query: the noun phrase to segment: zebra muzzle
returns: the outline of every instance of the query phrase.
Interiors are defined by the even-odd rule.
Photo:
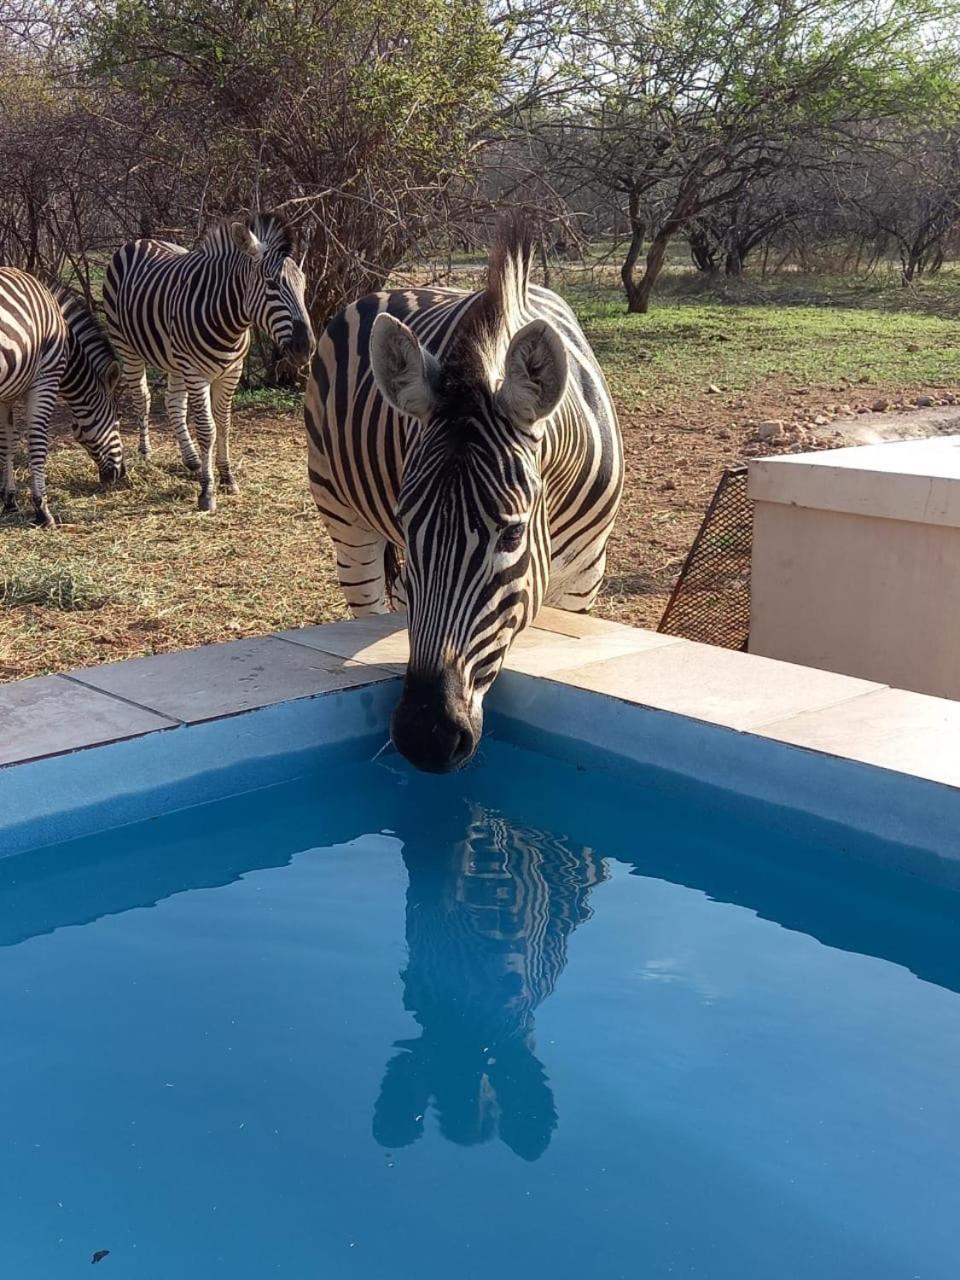
[[[296,367],[300,367],[307,363],[313,353],[315,345],[313,333],[307,325],[301,322],[296,322],[293,326],[291,337],[284,347],[283,352],[285,358]]]
[[[98,469],[99,480],[104,485],[112,485],[116,483],[126,475],[126,468],[122,461],[118,463],[111,462],[101,465]]]
[[[470,715],[460,682],[448,672],[428,680],[408,674],[400,701],[394,711],[391,724],[391,737],[398,751],[419,770],[435,773],[447,773],[464,767],[474,755],[482,732],[482,718]]]

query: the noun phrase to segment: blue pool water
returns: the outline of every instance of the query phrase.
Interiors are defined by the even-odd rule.
[[[25,1280],[83,1276],[95,1252],[109,1249],[94,1275],[157,1280],[348,1280],[709,1278],[713,1280],[955,1280],[960,1214],[960,907],[957,896],[768,824],[760,809],[720,815],[694,786],[682,797],[585,772],[494,742],[475,768],[448,780],[416,776],[391,759],[330,770],[323,782],[299,780],[0,862],[0,1274]]]

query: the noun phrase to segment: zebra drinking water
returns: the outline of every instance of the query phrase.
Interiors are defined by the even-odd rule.
[[[473,756],[482,730],[482,701],[516,635],[533,621],[542,603],[582,612],[592,607],[603,579],[607,541],[619,505],[624,467],[618,422],[605,380],[572,311],[555,293],[529,283],[533,244],[528,231],[515,220],[502,226],[491,255],[486,288],[473,294],[451,289],[396,290],[367,295],[334,317],[320,339],[308,384],[305,410],[311,490],[336,547],[339,581],[354,614],[385,612],[393,601],[409,606],[410,658],[403,693],[392,720],[393,743],[419,768],[441,773],[461,766]],[[402,579],[393,584],[397,547],[406,553]]]
[[[229,440],[233,400],[254,325],[266,331],[294,364],[304,364],[313,352],[314,338],[304,298],[305,277],[291,257],[291,239],[282,221],[274,214],[259,214],[245,221],[226,221],[213,228],[193,250],[148,238],[126,243],[112,257],[104,281],[104,303],[108,324],[122,363],[124,384],[140,401],[140,456],[149,457],[149,393],[145,368],[152,365],[167,373],[166,404],[186,467],[200,479],[199,510],[214,512],[213,453],[215,443],[220,486],[233,494],[239,490],[230,465]],[[199,452],[189,432],[188,409],[196,429]]]
[[[109,342],[95,317],[80,297],[59,283],[51,289],[21,270],[4,267],[0,268],[0,480],[5,514],[16,510],[13,403],[25,401],[32,496],[37,524],[50,527],[55,523],[46,501],[46,462],[49,445],[49,425],[56,397],[60,395],[71,413],[73,434],[97,463],[100,480],[109,485],[123,474],[123,452],[117,417],[116,393],[119,383],[119,367]]]

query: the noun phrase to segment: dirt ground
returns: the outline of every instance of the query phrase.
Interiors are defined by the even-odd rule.
[[[346,614],[335,578],[332,549],[306,488],[304,431],[298,413],[247,410],[236,415],[235,452],[243,490],[238,498],[223,497],[213,518],[195,513],[195,485],[182,473],[174,444],[162,424],[155,429],[156,457],[149,464],[133,463],[129,486],[105,495],[97,490],[92,464],[79,449],[63,440],[52,454],[49,477],[52,505],[64,522],[53,532],[32,528],[25,515],[0,519],[0,681],[323,621]],[[757,453],[815,446],[805,424],[853,414],[876,396],[876,388],[801,388],[770,381],[748,393],[704,392],[670,411],[646,405],[620,405],[627,467],[624,500],[610,549],[607,581],[597,610],[602,616],[654,628],[723,469]],[[892,406],[920,398],[924,389],[885,387],[882,393]],[[758,422],[780,418],[785,426],[773,442],[756,440]],[[942,385],[929,393],[942,401],[949,395]]]

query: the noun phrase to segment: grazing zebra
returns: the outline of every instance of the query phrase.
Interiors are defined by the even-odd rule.
[[[314,338],[304,298],[305,277],[291,257],[290,236],[278,216],[264,213],[243,221],[226,221],[214,227],[192,251],[150,238],[126,243],[113,255],[105,276],[104,303],[107,321],[122,364],[124,385],[140,400],[140,455],[149,457],[149,393],[145,368],[152,365],[167,373],[166,407],[177,436],[184,464],[200,478],[199,510],[214,512],[213,453],[214,442],[221,487],[232,493],[239,491],[230,466],[229,441],[233,399],[254,324],[266,331],[294,364],[305,364],[313,350]],[[187,410],[196,427],[199,452],[190,435]]]
[[[532,622],[543,603],[581,612],[592,607],[603,580],[607,541],[621,498],[623,462],[619,427],[605,380],[570,308],[550,290],[530,284],[531,234],[516,221],[502,225],[491,255],[486,288],[473,294],[450,289],[397,290],[369,295],[347,307],[327,325],[314,359],[305,404],[311,491],[336,546],[339,581],[354,614],[384,612],[392,599],[409,607],[410,655],[404,690],[391,724],[394,744],[421,769],[445,773],[472,758],[482,729],[482,701],[517,633]],[[405,551],[402,581],[396,577],[396,546]]]
[[[0,469],[4,513],[17,510],[14,469],[13,404],[25,400],[32,496],[37,524],[50,527],[55,523],[46,501],[46,470],[50,418],[59,393],[71,413],[73,434],[94,458],[102,483],[114,483],[123,473],[123,453],[117,418],[116,394],[120,370],[110,344],[93,314],[77,294],[58,284],[52,290],[21,270],[4,267],[0,269]]]

